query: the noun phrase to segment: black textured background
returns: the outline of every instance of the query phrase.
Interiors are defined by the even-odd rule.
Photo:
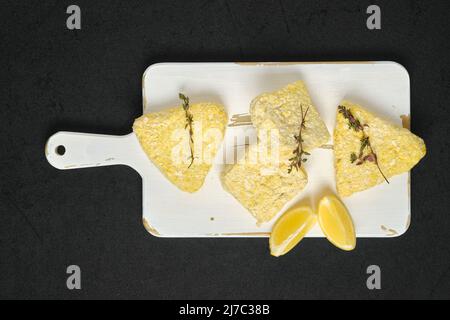
[[[241,1],[87,1],[2,1],[0,5],[0,293],[0,298],[254,298],[450,298],[449,132],[450,54],[449,1],[331,1],[317,0]],[[119,166],[61,172],[49,166],[44,157],[45,140],[58,130],[116,134],[129,134],[132,122],[141,112],[141,75],[151,63],[166,61],[240,61],[363,60],[396,60],[408,68],[411,78],[412,130],[426,140],[429,154],[412,172],[412,225],[404,236],[394,239],[360,239],[356,251],[349,253],[340,252],[323,239],[307,239],[292,253],[279,259],[269,256],[266,239],[161,239],[152,237],[144,230],[141,220],[141,178],[131,169]],[[66,30],[66,7],[74,2],[82,9],[82,31]],[[377,3],[382,9],[382,31],[369,31],[366,27],[366,7]],[[369,291],[366,287],[366,266],[376,264],[382,268],[382,291]],[[76,264],[82,268],[82,291],[66,290],[66,266]]]

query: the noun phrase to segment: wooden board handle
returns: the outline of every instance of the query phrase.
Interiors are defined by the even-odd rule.
[[[134,133],[122,136],[105,135],[70,132],[58,132],[48,139],[45,150],[46,158],[51,165],[61,170],[113,165],[127,165],[132,167],[139,172],[138,168],[142,166],[142,162],[147,161],[145,157],[143,159],[141,149]]]

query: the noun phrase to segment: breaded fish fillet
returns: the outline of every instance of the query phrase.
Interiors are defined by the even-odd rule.
[[[377,117],[360,106],[349,101],[343,101],[339,106],[346,108],[364,129],[363,132],[355,130],[349,126],[349,122],[342,112],[338,111],[334,136],[334,149],[337,191],[342,196],[349,196],[356,192],[363,191],[381,183],[385,182],[383,175],[388,179],[393,176],[409,171],[426,155],[426,147],[423,140],[406,129],[392,124]],[[363,151],[363,157],[369,160],[363,161],[354,158],[359,157],[363,136],[369,137],[371,147],[376,155],[376,160],[368,154],[372,151],[366,146]]]
[[[296,81],[277,91],[262,94],[253,99],[250,106],[250,113],[252,122],[258,131],[276,129],[278,130],[281,144],[291,148],[295,148],[296,142],[294,136],[298,134],[300,123],[303,115],[308,109],[305,121],[305,127],[302,133],[304,150],[311,151],[315,148],[325,144],[330,140],[330,135],[324,123],[312,102],[306,87],[303,81]]]
[[[164,111],[145,114],[134,121],[133,130],[148,157],[173,184],[183,191],[194,192],[200,189],[212,165],[212,162],[223,139],[227,122],[227,115],[222,105],[211,103],[198,103],[190,105],[189,110],[193,118],[193,144],[194,160],[190,166],[190,140],[189,130],[186,126],[186,113],[181,105]]]
[[[288,169],[289,161],[282,161],[279,164],[275,163],[266,162],[258,156],[258,149],[257,145],[252,145],[246,149],[245,156],[239,160],[237,164],[227,165],[220,178],[225,189],[230,193],[253,215],[259,224],[269,221],[282,209],[285,204],[296,196],[307,185],[307,177],[306,173],[302,168],[288,173]],[[285,151],[283,158],[286,159],[291,155],[291,149]],[[249,160],[253,158],[257,161]]]

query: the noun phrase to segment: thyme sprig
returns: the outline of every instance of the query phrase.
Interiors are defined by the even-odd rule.
[[[294,167],[297,171],[301,168],[302,163],[306,162],[308,159],[303,157],[311,154],[309,153],[303,149],[303,143],[304,141],[302,137],[302,130],[306,128],[305,124],[306,118],[309,108],[310,107],[307,107],[305,112],[303,111],[303,107],[304,106],[300,105],[302,117],[299,129],[299,131],[298,135],[294,135],[294,138],[297,144],[297,145],[293,152],[294,156],[293,157],[289,159],[290,163],[288,170],[288,173],[291,173]]]
[[[350,158],[351,163],[355,163],[357,165],[361,165],[366,161],[374,163],[377,167],[380,173],[383,177],[385,181],[389,184],[388,180],[382,171],[379,165],[376,153],[374,151],[371,145],[369,136],[365,132],[364,128],[369,126],[366,124],[362,125],[359,120],[355,118],[349,109],[344,106],[338,106],[339,113],[341,113],[348,121],[348,125],[349,129],[353,129],[354,131],[362,133],[360,148],[358,156],[355,152],[351,153]],[[364,152],[367,148],[368,152],[365,156]]]
[[[193,116],[189,109],[190,108],[189,99],[188,97],[181,93],[179,93],[179,97],[182,101],[182,106],[185,112],[185,116],[186,120],[185,129],[188,129],[189,133],[189,137],[190,157],[190,163],[188,167],[189,169],[192,165],[194,160],[194,151],[193,147],[194,143],[193,136]]]

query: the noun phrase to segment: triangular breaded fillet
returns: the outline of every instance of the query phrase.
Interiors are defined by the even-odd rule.
[[[186,127],[186,115],[182,106],[175,107],[164,111],[145,114],[134,121],[133,130],[147,156],[172,183],[183,191],[194,192],[200,189],[212,165],[212,162],[223,139],[227,121],[227,115],[222,105],[210,103],[199,103],[190,105],[189,110],[193,118],[193,144],[194,160],[190,166],[190,159],[189,128]]]
[[[281,157],[281,161],[272,163],[266,159],[256,144],[248,147],[245,151],[245,156],[239,159],[238,163],[226,166],[221,176],[221,180],[225,190],[232,194],[256,219],[258,224],[270,221],[283,207],[286,203],[295,197],[300,191],[304,189],[308,181],[306,172],[301,168],[288,173],[288,159],[291,154],[291,149],[280,150]]]
[[[338,108],[336,126],[334,132],[334,148],[337,192],[342,196],[349,196],[354,193],[368,189],[385,181],[383,175],[388,179],[393,176],[409,171],[415,166],[426,153],[426,148],[423,140],[406,129],[392,124],[375,116],[358,105],[348,101],[343,101]],[[363,130],[357,130],[350,125],[349,114],[358,128],[363,128]],[[361,150],[364,137],[369,138],[370,146],[366,144]],[[344,111],[349,112],[346,117]]]
[[[302,118],[302,110],[305,115],[305,127],[302,133],[303,141],[303,146],[306,151],[310,151],[315,148],[325,144],[330,140],[330,135],[322,119],[313,104],[303,81],[296,81],[277,91],[269,93],[263,93],[252,100],[250,107],[250,111],[252,123],[259,131],[277,129],[279,133],[280,143],[294,149],[297,143],[294,136],[298,134],[300,125]]]

